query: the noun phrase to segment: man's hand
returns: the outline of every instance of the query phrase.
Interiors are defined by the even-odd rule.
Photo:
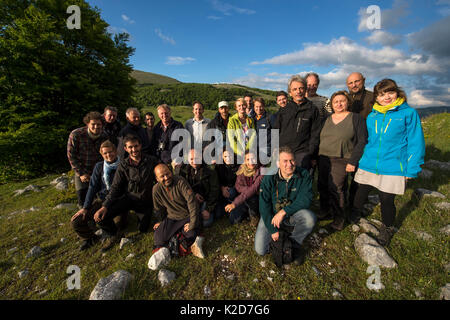
[[[274,241],[278,241],[279,237],[279,232],[275,232],[277,233],[273,233],[271,236],[273,240]]]
[[[222,194],[225,198],[229,198],[230,194],[229,193],[229,187],[223,186],[221,188]]]
[[[84,208],[81,209],[72,216],[71,221],[72,222],[79,216],[81,215],[82,216],[82,220],[86,219],[85,218],[86,213],[87,215],[88,210]]]
[[[347,164],[346,167],[346,172],[355,172],[356,167],[350,164]]]
[[[230,205],[229,203],[226,207],[225,205],[225,211],[228,213],[235,209],[235,206],[232,202]]]
[[[203,210],[201,213],[204,220],[208,220],[210,217],[210,212],[206,210]]]
[[[153,230],[155,230],[159,227],[161,223],[160,222],[156,223],[153,227]]]
[[[101,207],[99,210],[98,209],[94,215],[94,221],[98,223],[99,222],[103,220],[107,212],[107,208],[105,207]]]
[[[89,174],[85,174],[85,175],[80,176],[80,181],[84,183],[85,183],[89,182],[90,178],[90,175]]]
[[[186,234],[189,230],[189,223],[186,223],[184,226],[184,232],[186,232]]]
[[[278,228],[279,230],[282,221],[284,217],[286,214],[286,212],[282,209],[274,216],[271,222],[271,224]]]
[[[196,200],[200,203],[203,203],[204,201],[204,199],[200,194],[196,193],[195,196]]]

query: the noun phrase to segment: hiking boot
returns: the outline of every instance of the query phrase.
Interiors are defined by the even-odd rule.
[[[119,243],[123,235],[121,234],[116,234],[106,239],[101,249],[101,252],[105,252],[109,250],[111,248],[117,243]]]
[[[193,255],[204,260],[205,256],[203,252],[202,246],[205,238],[197,236],[194,243],[192,244],[190,248]]]
[[[333,222],[330,225],[331,228],[338,231],[342,231],[344,228],[345,219],[342,217],[335,217]]]
[[[294,248],[293,253],[293,259],[292,264],[298,266],[302,265],[305,261],[306,253],[304,249],[300,247],[301,248]]]
[[[383,224],[380,228],[380,230],[379,234],[376,238],[376,239],[381,246],[385,247],[389,245],[390,241],[393,236],[395,232],[394,227],[387,227]]]
[[[92,236],[94,237],[84,240],[83,241],[80,247],[80,251],[83,251],[91,247],[97,242],[99,241],[99,237],[96,235]]]

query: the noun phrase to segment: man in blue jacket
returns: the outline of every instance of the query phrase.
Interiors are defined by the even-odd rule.
[[[87,249],[97,242],[99,238],[95,235],[94,231],[90,228],[89,224],[94,222],[94,214],[101,206],[109,191],[117,168],[120,161],[115,144],[108,140],[101,144],[99,151],[104,160],[96,164],[89,182],[89,186],[83,206],[83,208],[73,215],[71,219],[71,223],[72,227],[79,237],[83,240],[80,249],[82,251]],[[125,211],[125,215],[122,215],[117,229],[123,229],[127,213]]]
[[[314,213],[308,209],[312,200],[312,181],[308,171],[300,167],[296,167],[294,152],[288,147],[284,146],[279,149],[279,158],[277,165],[279,169],[277,173],[273,175],[268,175],[263,178],[260,189],[259,204],[261,218],[257,227],[255,238],[255,250],[259,255],[263,255],[268,252],[270,241],[278,241],[279,237],[279,229],[283,226],[293,228],[290,236],[294,249],[294,263],[298,265],[302,264],[304,259],[304,251],[301,246],[305,238],[313,229],[317,219]]]

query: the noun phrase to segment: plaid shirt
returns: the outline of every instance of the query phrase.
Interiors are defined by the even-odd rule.
[[[99,150],[102,143],[109,137],[103,132],[99,138],[94,141],[89,137],[87,125],[86,127],[79,128],[72,131],[69,136],[67,147],[67,155],[70,165],[77,175],[81,176],[87,174],[91,175],[94,167],[96,163],[103,160]]]

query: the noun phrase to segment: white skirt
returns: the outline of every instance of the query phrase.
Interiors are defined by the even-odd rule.
[[[357,183],[361,184],[370,185],[374,187],[383,192],[392,194],[403,195],[405,191],[406,182],[405,181],[405,177],[403,176],[379,175],[363,170],[359,168],[356,173],[354,179]]]

